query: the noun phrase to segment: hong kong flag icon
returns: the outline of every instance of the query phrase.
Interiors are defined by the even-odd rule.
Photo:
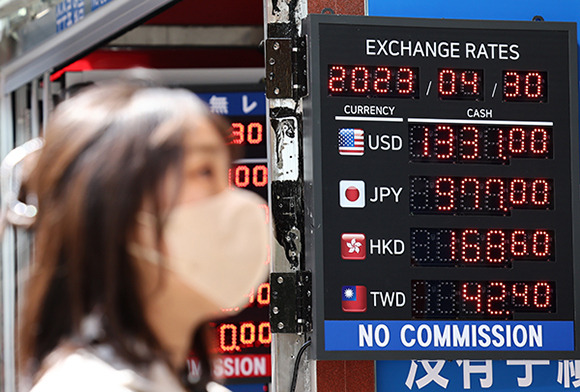
[[[342,286],[342,310],[346,312],[365,312],[367,308],[367,290],[365,286],[359,285],[354,286]]]
[[[343,233],[341,237],[341,255],[343,259],[348,260],[364,260],[366,257],[366,239],[364,234],[356,233]]]
[[[365,207],[365,182],[361,180],[341,180],[339,183],[339,190],[340,206],[344,208],[361,208]]]

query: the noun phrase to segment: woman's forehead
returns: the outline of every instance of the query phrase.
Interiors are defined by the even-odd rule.
[[[185,138],[186,150],[196,150],[221,146],[225,144],[223,137],[215,126],[205,117],[201,117],[194,120],[196,121],[191,125],[191,131],[186,132]]]

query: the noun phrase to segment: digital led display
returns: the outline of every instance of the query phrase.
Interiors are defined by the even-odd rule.
[[[412,67],[370,66],[330,65],[328,75],[328,94],[332,96],[357,96],[390,97],[417,98],[419,95],[418,69]]]
[[[270,284],[267,282],[262,284],[255,290],[253,290],[247,295],[248,301],[243,308],[245,312],[240,316],[235,316],[231,317],[226,321],[214,324],[217,336],[218,348],[218,354],[237,354],[241,353],[260,354],[269,353],[270,346],[272,338],[270,328],[270,324],[267,318],[267,312],[270,302]],[[231,312],[239,313],[240,309],[223,309],[225,315]],[[266,318],[262,317],[265,312]]]
[[[235,163],[228,171],[229,186],[253,191],[257,193],[265,199],[267,199],[268,168],[266,163],[250,163],[246,164],[242,163]]]
[[[410,176],[409,181],[409,204],[411,214],[472,214],[509,215],[513,209],[553,209],[554,192],[551,179],[529,178],[472,177],[446,177]]]
[[[546,72],[536,71],[503,71],[503,97],[504,101],[526,102],[546,102],[548,85]]]
[[[520,158],[551,159],[553,154],[552,137],[552,127],[538,126],[501,126],[461,124],[409,124],[409,135],[410,157],[411,161],[470,163],[508,163],[513,158]]]
[[[555,311],[555,283],[544,281],[460,281],[440,280],[434,281],[418,280],[412,282],[412,316],[419,318],[442,318],[459,317],[496,318],[509,319],[513,317],[514,313],[521,312],[551,313]]]
[[[410,251],[412,264],[422,266],[509,267],[514,260],[554,261],[554,232],[550,230],[538,229],[476,229],[472,228],[458,229],[412,228],[410,235]]]
[[[460,99],[483,100],[483,70],[455,69],[446,68],[438,70],[438,91],[440,99]]]
[[[265,120],[265,116],[231,116],[230,118],[232,129],[232,136],[230,142],[230,144],[241,146],[244,158],[247,159],[265,159],[267,156],[267,144]]]
[[[576,314],[580,296],[575,277],[578,271],[578,208],[579,194],[577,54],[574,25],[565,23],[525,23],[352,17],[311,14],[304,26],[308,46],[309,88],[304,103],[305,258],[313,277],[314,357],[321,360],[458,359],[543,359],[580,358],[580,326]]]

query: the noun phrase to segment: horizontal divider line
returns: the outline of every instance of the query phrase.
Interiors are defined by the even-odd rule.
[[[361,121],[384,122],[403,122],[403,118],[397,117],[370,117],[348,116],[335,116],[335,120],[342,121]]]
[[[409,118],[408,121],[410,123],[432,123],[455,124],[477,125],[479,124],[502,125],[519,125],[542,126],[552,126],[555,124],[550,121],[522,121],[500,120],[484,120],[462,119],[449,119],[427,118]]]

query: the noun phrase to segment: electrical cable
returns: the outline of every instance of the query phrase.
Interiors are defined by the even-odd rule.
[[[291,392],[295,392],[298,373],[299,368],[300,364],[300,360],[304,352],[311,344],[311,340],[309,339],[308,341],[303,344],[299,350],[295,360],[290,391]]]

